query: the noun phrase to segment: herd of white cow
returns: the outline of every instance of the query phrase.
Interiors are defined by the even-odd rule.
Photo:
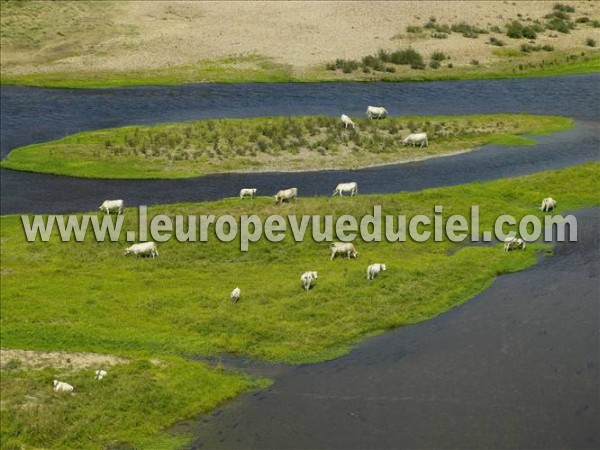
[[[131,245],[125,251],[125,255],[146,256],[154,258],[159,255],[156,243],[151,241]],[[330,247],[332,261],[337,256],[344,256],[349,259],[358,257],[358,253],[352,243],[332,243]],[[333,192],[333,196],[341,196],[345,194],[352,197],[358,194],[358,184],[354,182],[346,182],[337,184]],[[295,186],[287,189],[279,190],[274,197],[277,206],[297,199],[298,190]],[[402,140],[405,145],[410,145],[424,147],[428,146],[427,133],[412,133]],[[114,212],[121,214],[124,208],[124,200],[105,200],[99,209],[107,214]],[[300,278],[302,288],[308,291],[316,284],[317,276],[317,271],[306,271]],[[388,116],[388,111],[382,106],[368,106],[366,116],[371,119],[382,119]],[[508,251],[520,249],[525,249],[525,241],[515,237],[507,239],[504,243],[504,250]],[[367,279],[372,280],[381,272],[386,270],[386,265],[381,263],[368,265],[367,272]],[[542,201],[541,211],[548,212],[556,206],[557,202],[549,196]],[[254,198],[257,192],[257,188],[242,188],[239,194],[239,198]],[[342,113],[341,122],[345,128],[351,127],[355,129],[356,125],[348,115]],[[237,287],[231,292],[231,298],[235,303],[241,298],[241,289]]]
[[[427,134],[423,132],[424,133],[412,133],[403,139],[402,144],[421,147],[427,147],[428,143]],[[371,119],[382,119],[387,117],[388,111],[384,107],[378,106],[368,106],[366,112],[366,116]],[[343,126],[346,128],[350,127],[355,130],[356,125],[348,115],[342,114],[340,118]]]
[[[150,241],[131,245],[125,251],[125,255],[146,256],[154,258],[159,255],[156,242]],[[331,260],[339,256],[349,259],[358,259],[358,252],[352,243],[337,242],[330,244]],[[98,209],[106,214],[116,213],[121,214],[124,210],[124,202],[121,198],[117,200],[105,200]],[[333,191],[333,196],[346,194],[354,197],[358,192],[358,184],[354,182],[339,183]],[[274,198],[277,205],[297,199],[298,189],[294,187],[278,191]],[[307,292],[316,285],[316,281],[318,277],[317,271],[306,271],[300,276],[301,288]],[[412,145],[427,146],[427,133],[417,133],[408,135],[403,141],[405,145]],[[524,250],[527,244],[521,238],[513,237],[505,240],[504,245],[504,251]],[[366,272],[366,280],[374,280],[379,274],[387,269],[386,264],[380,263],[375,263],[368,266]],[[381,119],[386,117],[388,113],[386,109],[381,107],[368,106],[366,116],[372,119]],[[53,380],[55,392],[72,393],[75,387],[63,381]],[[542,199],[541,212],[548,212],[554,209],[557,203],[552,197]],[[239,195],[240,199],[247,198],[254,198],[257,192],[257,188],[242,188]],[[356,126],[349,116],[342,114],[341,121],[345,128]],[[241,289],[237,287],[231,292],[230,297],[233,302],[237,303],[241,297]],[[104,370],[100,369],[95,371],[95,379],[102,380],[108,373]]]
[[[156,243],[151,241],[131,245],[125,251],[125,255],[146,256],[154,258],[159,255]],[[352,243],[337,242],[330,244],[331,260],[339,256],[349,259],[358,259],[358,252]],[[333,196],[347,194],[354,197],[358,191],[358,184],[355,182],[339,183],[333,191]],[[124,207],[124,200],[105,200],[99,209],[108,214],[114,211],[121,215]],[[305,271],[300,278],[301,286],[306,292],[315,286],[318,275],[316,271]],[[274,197],[277,205],[297,198],[298,189],[294,187],[279,191]],[[515,250],[524,250],[527,244],[522,238],[512,237],[504,240],[504,252]],[[376,263],[367,266],[367,280],[374,280],[379,273],[387,269],[386,264]],[[557,201],[550,197],[542,199],[541,212],[549,212],[556,207]],[[257,188],[242,188],[240,192],[240,199],[248,197],[253,198],[257,192]],[[231,293],[230,297],[235,304],[241,297],[241,289],[237,286]],[[62,386],[59,390],[63,390]]]

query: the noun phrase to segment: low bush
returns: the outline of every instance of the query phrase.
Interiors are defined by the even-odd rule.
[[[514,21],[506,25],[507,31],[507,36],[514,39],[524,38],[531,39],[535,39],[537,36],[536,32],[532,26],[525,26],[518,21]]]
[[[586,45],[590,47],[596,47],[596,40],[592,38],[587,38],[585,42]]]
[[[421,27],[417,26],[412,26],[410,25],[406,27],[406,31],[409,33],[418,34],[423,32],[423,30]]]
[[[487,34],[488,32],[487,30],[468,24],[465,22],[459,22],[461,23],[451,25],[451,31],[455,32],[460,33],[465,37],[473,38],[477,38],[481,34]]]
[[[448,57],[443,51],[436,51],[432,53],[431,58],[433,60],[438,61],[442,61],[449,58]]]
[[[489,42],[491,45],[498,46],[504,46],[505,44],[503,41],[493,36],[491,38],[490,36]]]
[[[555,3],[553,7],[553,10],[557,11],[566,12],[572,13],[575,12],[575,7],[572,6],[559,3]]]

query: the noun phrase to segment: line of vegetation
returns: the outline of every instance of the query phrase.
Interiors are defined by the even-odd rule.
[[[340,70],[328,70],[323,66],[317,66],[306,70],[301,74],[294,73],[290,66],[274,63],[270,58],[255,56],[265,62],[257,65],[251,63],[252,69],[242,62],[247,57],[235,57],[224,60],[202,62],[197,65],[189,65],[158,70],[129,71],[125,72],[114,71],[74,72],[45,72],[21,75],[2,73],[0,79],[1,85],[14,85],[39,87],[87,89],[132,86],[167,85],[208,82],[233,83],[262,82],[327,82],[372,81],[397,82],[404,81],[431,81],[554,76],[594,73],[600,71],[600,54],[594,48],[593,52],[585,53],[553,52],[550,59],[526,60],[522,62],[515,59],[511,61],[502,60],[491,64],[476,66],[462,66],[448,63],[435,70],[403,70],[404,66],[395,66],[395,72],[387,71],[373,71],[365,72],[361,70],[345,73]],[[512,49],[506,49],[516,53],[510,56],[524,56],[520,51]]]
[[[281,243],[255,242],[247,253],[239,253],[239,242],[222,243],[211,233],[207,242],[163,242],[157,260],[124,257],[125,241],[97,243],[88,237],[84,242],[61,243],[55,234],[49,243],[26,243],[19,216],[0,217],[0,236],[2,240],[2,292],[0,337],[5,348],[83,351],[137,358],[132,363],[114,367],[100,384],[91,373],[77,372],[67,374],[77,389],[74,396],[60,396],[51,391],[51,380],[66,373],[52,368],[40,371],[25,370],[14,364],[2,372],[1,448],[39,447],[92,449],[124,441],[139,447],[178,448],[182,440],[158,432],[168,424],[208,408],[233,395],[265,384],[211,370],[181,359],[181,355],[217,355],[225,352],[273,361],[312,362],[333,358],[347,352],[355,342],[398,326],[424,321],[460,304],[488,287],[497,276],[531,267],[546,244],[527,245],[527,251],[504,253],[499,243],[488,246],[465,246],[447,241],[417,243],[355,242],[360,253],[359,260],[329,260],[328,243],[309,239],[299,244],[286,237]],[[529,213],[541,217],[539,201],[550,194],[560,202],[557,213],[598,204],[599,163],[589,164],[510,179],[407,193],[336,198],[303,198],[301,190],[297,203],[275,208],[271,197],[259,197],[251,201],[228,199],[210,203],[164,205],[150,208],[149,215],[202,214],[256,214],[263,218],[273,214],[351,214],[357,217],[371,212],[374,204],[382,205],[383,214],[433,217],[433,205],[444,205],[444,218],[456,213],[468,217],[471,204],[480,205],[480,232],[491,230],[498,214],[510,214],[518,219]],[[318,285],[308,293],[299,288],[299,275],[308,269],[319,271]],[[388,270],[371,283],[365,281],[365,267],[374,261],[387,263]],[[125,210],[125,229],[137,230],[136,209]],[[235,305],[228,298],[233,286],[241,286],[244,297]],[[159,359],[158,366],[147,361]]]
[[[327,168],[355,168],[408,161],[476,148],[492,141],[499,136],[521,134],[544,134],[572,127],[572,120],[565,117],[499,114],[495,115],[414,117],[391,117],[385,120],[356,119],[356,129],[345,129],[337,118],[321,116],[305,117],[283,117],[205,120],[186,123],[128,127],[80,133],[55,141],[27,146],[11,152],[1,166],[8,169],[95,178],[182,178],[222,172],[243,171],[321,170]],[[428,148],[418,148],[402,145],[402,139],[412,132],[428,132],[429,142]]]

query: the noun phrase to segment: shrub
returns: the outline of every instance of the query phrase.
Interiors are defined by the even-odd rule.
[[[437,39],[446,39],[448,36],[448,34],[441,32],[435,32],[431,34],[431,37]]]
[[[594,28],[600,28],[600,22],[599,20],[595,20],[591,22],[591,23]]]
[[[378,52],[377,57],[383,62],[390,62],[390,53],[382,49],[381,48]]]
[[[444,52],[440,51],[436,51],[432,53],[431,58],[433,60],[438,61],[442,61],[449,58],[447,56]]]
[[[438,69],[440,66],[440,62],[438,60],[432,59],[429,63],[429,67],[433,69]]]
[[[592,47],[596,47],[596,43],[595,39],[591,38],[587,38],[585,42],[587,46]]]
[[[567,5],[559,3],[555,3],[557,4],[554,4],[553,9],[556,11],[567,12],[571,12],[569,13],[575,12],[575,8],[572,6]]]
[[[334,63],[327,63],[326,65],[326,69],[329,70],[336,70],[336,64]]]
[[[450,63],[446,66],[449,68],[453,68],[453,64],[451,63]]]
[[[470,64],[473,65],[479,65],[479,61],[475,59],[474,59],[472,60],[471,60]]]
[[[546,44],[542,46],[542,50],[547,51],[554,51],[554,46],[547,44]]]
[[[590,22],[590,19],[587,17],[580,17],[575,20],[575,23],[586,23]]]
[[[548,14],[544,16],[544,18],[549,19],[557,18],[558,19],[565,20],[569,20],[570,18],[570,16],[564,12],[560,11],[555,11],[553,12]]]
[[[502,31],[497,25],[493,25],[495,26],[490,27],[490,31],[496,33],[502,33]]]
[[[341,69],[342,69],[343,73],[350,73],[358,69],[359,65],[357,61],[353,60],[351,60],[337,59],[335,64],[336,68]]]
[[[543,46],[539,45],[535,46],[527,44],[522,44],[521,47],[521,51],[525,52],[525,53],[541,51],[543,50],[548,51],[553,51],[554,47],[549,45],[545,45]]]
[[[371,68],[374,70],[379,71],[383,71],[385,68],[381,60],[378,58],[374,56],[369,55],[362,58],[361,65],[362,63],[363,68],[366,67]]]
[[[461,33],[465,37],[473,38],[477,38],[479,34],[487,34],[488,32],[487,30],[471,25],[470,25],[465,22],[459,22],[461,23],[451,25],[451,31]]]
[[[410,26],[410,25],[406,27],[406,31],[409,33],[413,33],[417,34],[422,32],[423,30],[421,27],[417,26]]]
[[[392,66],[386,66],[385,68],[385,72],[394,73],[396,72],[396,68]]]
[[[518,21],[514,21],[509,24],[506,25],[507,31],[506,35],[510,38],[517,39],[522,37],[522,32],[523,26]]]
[[[422,62],[415,62],[411,64],[411,68],[413,69],[422,70],[426,68],[425,63],[421,61]]]
[[[524,26],[526,27],[523,27],[522,32],[523,37],[529,39],[536,39],[537,35],[535,31],[532,27],[528,26]]]
[[[504,46],[505,44],[503,41],[497,38],[492,36],[489,40],[489,43],[495,46]]]
[[[389,62],[400,65],[424,65],[422,56],[418,52],[411,48],[404,50],[400,50],[393,52],[389,55],[390,57]]]
[[[551,30],[560,32],[565,34],[570,32],[570,30],[576,27],[572,21],[566,20],[556,17],[550,19],[546,24],[547,28]]]
[[[524,37],[528,39],[535,39],[537,36],[536,32],[532,26],[523,26],[519,21],[514,21],[506,25],[507,31],[507,35],[508,37],[516,39]]]

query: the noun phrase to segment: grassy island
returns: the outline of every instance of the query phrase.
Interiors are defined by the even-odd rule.
[[[485,144],[523,145],[534,144],[534,140],[518,136],[522,134],[538,135],[565,130],[573,125],[572,119],[556,116],[541,116],[522,114],[495,114],[466,116],[392,117],[382,120],[356,119],[356,129],[344,128],[339,119],[322,116],[298,117],[270,117],[235,119],[215,119],[192,122],[118,128],[79,133],[59,140],[29,146],[13,150],[0,165],[8,169],[83,177],[113,179],[141,179],[182,178],[227,172],[280,171],[301,171],[331,169],[356,169],[375,165],[392,164],[450,154],[474,149]],[[424,131],[428,133],[429,147],[423,148],[402,145],[402,139],[410,133]]]

